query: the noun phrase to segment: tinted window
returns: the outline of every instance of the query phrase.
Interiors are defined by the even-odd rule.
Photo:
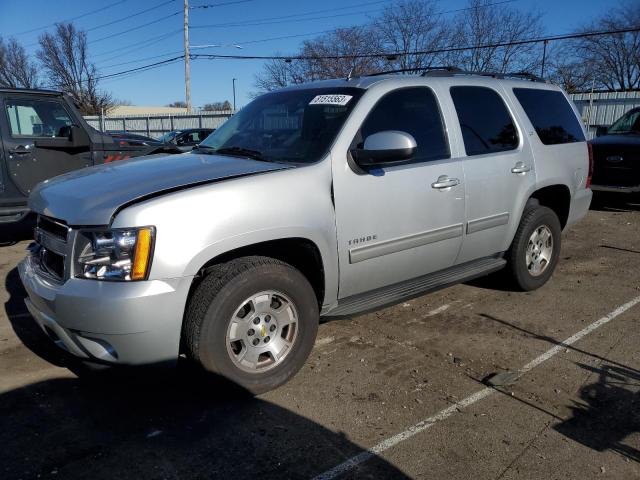
[[[17,137],[51,137],[68,136],[68,129],[64,128],[72,124],[72,121],[64,108],[60,103],[54,101],[26,100],[9,100],[6,104],[6,113],[8,118],[12,136]]]
[[[543,144],[548,145],[577,142],[586,141],[579,122],[573,110],[564,95],[558,91],[522,88],[515,88],[514,93],[534,127]]]
[[[420,87],[416,88],[406,88],[394,91],[384,96],[374,107],[363,124],[357,142],[361,148],[362,143],[369,135],[388,130],[399,130],[410,134],[415,138],[417,145],[417,153],[412,161],[416,162],[440,159],[449,157],[449,150],[437,101],[432,91],[427,88]]]
[[[518,144],[517,130],[511,117],[502,99],[497,92],[485,87],[452,87],[450,91],[460,123],[466,152],[468,156],[511,150],[517,148]]]

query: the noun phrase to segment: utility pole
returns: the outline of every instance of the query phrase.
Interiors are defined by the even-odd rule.
[[[189,41],[189,30],[188,23],[189,9],[188,0],[184,0],[184,52],[185,74],[185,99],[187,107],[187,112],[191,112],[191,104],[190,81],[190,64]]]
[[[235,78],[234,77],[232,81],[233,87],[233,111],[235,114],[236,110],[236,90],[235,83],[237,79]]]

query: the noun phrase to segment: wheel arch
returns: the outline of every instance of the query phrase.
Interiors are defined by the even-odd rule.
[[[555,212],[558,217],[562,230],[567,224],[569,216],[571,201],[571,192],[569,186],[562,184],[554,184],[545,186],[534,191],[527,200],[527,207],[531,205],[539,205],[549,208]],[[525,206],[525,211],[528,209]]]
[[[237,258],[252,256],[261,256],[274,258],[289,264],[298,270],[308,279],[318,299],[319,309],[323,305],[327,291],[327,278],[326,264],[319,246],[311,239],[304,237],[289,237],[261,241],[244,245],[218,253],[200,265],[194,277],[189,294],[189,299],[199,283],[207,274],[215,266]]]

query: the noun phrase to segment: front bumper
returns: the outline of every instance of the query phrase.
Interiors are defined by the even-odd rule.
[[[58,346],[78,357],[90,360],[125,365],[151,365],[177,361],[178,357],[182,320],[192,277],[138,282],[108,282],[79,279],[70,279],[60,285],[39,275],[30,255],[19,264],[19,275],[29,296],[25,301],[29,311],[39,326]]]
[[[640,192],[640,185],[625,187],[609,185],[591,185],[591,189],[595,191],[607,192],[624,193],[636,193]]]

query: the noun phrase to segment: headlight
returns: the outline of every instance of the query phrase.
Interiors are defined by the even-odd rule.
[[[79,232],[76,242],[75,276],[81,278],[103,280],[126,281],[143,280],[147,278],[152,258],[155,234],[155,227],[144,227],[132,229],[116,229],[99,231],[89,230],[83,230]]]

